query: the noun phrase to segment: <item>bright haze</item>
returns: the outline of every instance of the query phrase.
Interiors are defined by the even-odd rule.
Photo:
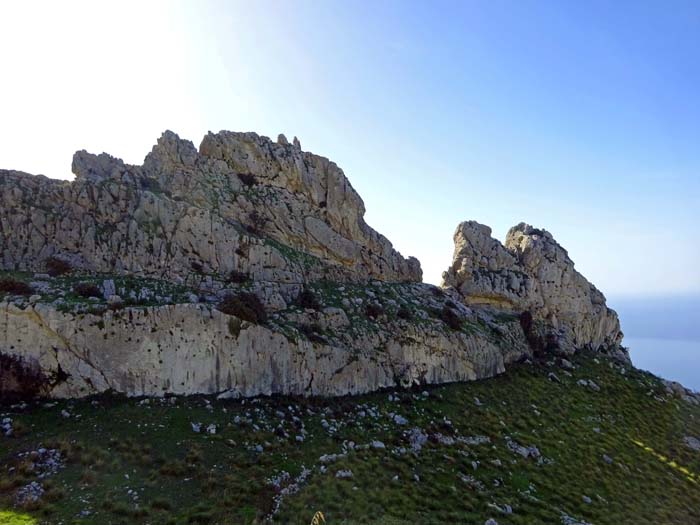
[[[610,297],[692,295],[700,292],[700,243],[697,239],[700,198],[700,3],[696,2],[297,2],[6,2],[0,24],[0,167],[68,179],[74,150],[104,151],[139,165],[162,131],[169,128],[197,144],[208,130],[256,131],[274,138],[280,133],[300,137],[302,148],[336,160],[366,202],[368,223],[387,236],[403,254],[421,259],[425,281],[437,283],[452,257],[452,233],[459,222],[470,218],[489,225],[502,241],[509,227],[522,221],[550,230],[575,261],[579,270]]]

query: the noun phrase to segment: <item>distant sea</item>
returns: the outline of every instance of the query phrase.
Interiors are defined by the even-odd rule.
[[[651,372],[666,379],[677,381],[689,388],[700,391],[700,340],[682,340],[647,338],[635,338],[625,337],[623,345],[630,349],[630,354],[633,364],[637,367]]]
[[[610,298],[608,304],[618,312],[624,334],[623,346],[628,347],[633,364],[639,368],[647,370],[661,377],[679,382],[689,388],[700,391],[700,296],[677,296],[675,297],[638,297]]]

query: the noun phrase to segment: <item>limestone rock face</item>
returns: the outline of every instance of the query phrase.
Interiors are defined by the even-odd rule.
[[[141,166],[132,166],[106,154],[94,155],[81,150],[75,154],[72,167],[76,178],[72,183],[0,169],[0,269],[41,271],[48,256],[68,260],[73,267],[92,271],[151,276],[189,284],[207,275],[210,286],[221,288],[232,271],[249,276],[264,291],[260,294],[290,300],[305,282],[324,278],[340,281],[421,281],[421,269],[417,259],[402,257],[387,240],[364,222],[364,204],[339,167],[327,159],[301,150],[299,143],[289,144],[282,136],[277,143],[253,133],[222,132],[205,136],[198,152],[193,144],[168,131],[163,134]]]
[[[492,336],[489,332],[442,331],[438,326],[419,327],[401,321],[375,332],[319,343],[300,337],[292,337],[270,327],[251,324],[202,304],[179,304],[142,308],[127,308],[96,315],[61,312],[50,304],[36,304],[21,308],[11,303],[0,303],[0,346],[4,355],[17,360],[42,378],[41,394],[52,397],[81,397],[110,389],[130,395],[162,396],[166,393],[185,394],[226,392],[233,397],[275,394],[332,396],[368,392],[381,388],[477,379],[502,373],[508,363],[527,355],[529,351],[516,322],[512,329],[512,339]],[[348,319],[338,308],[323,312],[328,322],[343,326]]]
[[[626,360],[628,355],[620,348],[622,335],[617,314],[607,306],[604,295],[577,271],[567,252],[557,243],[549,232],[522,223],[508,230],[505,245],[492,238],[490,228],[472,221],[460,223],[454,235],[455,249],[452,266],[443,274],[443,287],[456,289],[467,304],[484,305],[516,312],[529,312],[535,321],[540,322],[552,344],[562,350],[567,351],[584,348],[607,350]]]
[[[205,136],[199,148],[166,131],[140,166],[129,165],[109,155],[78,151],[73,158],[74,181],[62,181],[0,169],[0,337],[0,395],[33,392],[53,397],[76,397],[112,390],[130,395],[225,393],[230,396],[252,396],[260,394],[341,395],[368,392],[385,387],[477,379],[504,372],[506,366],[543,348],[568,352],[583,348],[605,351],[626,360],[617,314],[606,307],[603,295],[574,269],[574,264],[548,232],[520,224],[509,231],[505,245],[491,237],[491,229],[475,222],[463,222],[456,231],[454,261],[444,276],[444,289],[421,283],[421,264],[398,253],[387,239],[364,223],[365,205],[340,168],[326,158],[302,151],[300,140],[280,135],[276,141],[251,133],[222,132]]]

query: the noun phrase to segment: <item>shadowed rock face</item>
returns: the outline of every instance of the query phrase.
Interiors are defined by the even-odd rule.
[[[421,266],[415,258],[406,259],[393,249],[391,242],[364,223],[364,204],[340,169],[326,158],[302,151],[297,141],[293,146],[284,139],[277,143],[253,133],[224,132],[206,135],[198,152],[192,143],[166,131],[141,166],[132,166],[106,154],[94,155],[80,150],[73,158],[74,182],[61,181],[0,169],[0,264],[3,269],[42,270],[44,261],[51,256],[67,259],[75,267],[96,271],[126,273],[164,278],[178,282],[192,282],[207,274],[213,287],[234,271],[248,275],[257,283],[267,283],[265,295],[271,304],[289,299],[306,282],[324,278],[340,281],[421,281]]]
[[[460,223],[454,235],[455,249],[452,266],[443,274],[443,286],[456,289],[467,304],[487,306],[517,312],[529,312],[534,320],[539,322],[547,337],[560,349],[566,351],[583,348],[608,349],[617,353],[623,336],[616,313],[606,306],[604,295],[577,271],[567,253],[554,239],[550,233],[522,223],[510,229],[504,245],[491,237],[491,229],[474,221]]]

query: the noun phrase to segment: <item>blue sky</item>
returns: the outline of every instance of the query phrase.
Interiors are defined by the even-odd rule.
[[[565,2],[561,1],[365,2],[204,2],[126,3],[7,4],[0,29],[0,48],[5,80],[0,85],[0,166],[68,179],[73,150],[105,151],[139,164],[162,130],[169,128],[198,144],[206,130],[252,130],[275,138],[279,132],[300,138],[303,148],[336,160],[366,202],[368,222],[394,242],[402,253],[420,258],[428,282],[437,282],[452,258],[452,234],[458,222],[471,219],[488,224],[502,241],[508,228],[522,220],[551,231],[577,263],[577,268],[610,297],[700,294],[700,243],[696,240],[700,201],[700,2]]]

